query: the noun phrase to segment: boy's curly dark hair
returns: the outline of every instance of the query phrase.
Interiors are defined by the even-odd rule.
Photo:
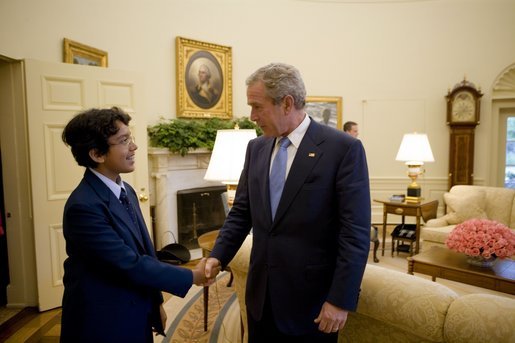
[[[108,152],[110,146],[107,139],[117,133],[119,129],[115,123],[119,121],[126,125],[130,122],[131,117],[118,107],[113,107],[108,109],[99,109],[95,108],[87,110],[78,114],[71,119],[66,126],[62,134],[62,139],[65,144],[71,147],[72,154],[79,165],[86,167],[96,168],[98,163],[92,160],[89,155],[90,149],[96,149],[98,154],[104,154]]]

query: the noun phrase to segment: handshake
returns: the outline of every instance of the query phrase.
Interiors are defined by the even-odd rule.
[[[200,286],[208,286],[212,285],[215,281],[218,274],[221,270],[221,264],[219,260],[210,256],[209,258],[202,258],[192,271],[193,273],[193,284]]]

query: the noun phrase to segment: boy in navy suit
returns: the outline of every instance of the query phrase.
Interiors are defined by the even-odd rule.
[[[166,316],[162,306],[163,300],[161,290],[184,297],[193,284],[201,285],[205,283],[204,269],[205,261],[201,261],[193,271],[161,262],[157,258],[133,188],[121,180],[120,174],[133,172],[135,165],[135,153],[137,147],[128,126],[131,117],[117,107],[107,109],[90,109],[75,116],[66,126],[62,135],[63,142],[71,147],[72,154],[79,165],[86,167],[83,179],[67,200],[63,217],[63,229],[68,257],[64,263],[64,287],[61,334],[61,342],[153,342],[152,330],[164,335]]]

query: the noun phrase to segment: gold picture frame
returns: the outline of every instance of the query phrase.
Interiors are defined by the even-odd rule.
[[[177,117],[196,118],[208,118],[215,117],[225,119],[232,119],[232,48],[210,43],[198,41],[182,37],[176,37],[176,74],[177,84],[176,88],[177,96]]]
[[[94,48],[75,41],[65,38],[63,40],[63,61],[66,63],[104,67],[108,67],[108,52]]]
[[[342,122],[342,97],[336,96],[307,96],[305,110],[308,115],[314,120],[323,124],[342,130],[343,123]]]

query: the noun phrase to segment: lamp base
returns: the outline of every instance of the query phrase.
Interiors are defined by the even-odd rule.
[[[423,198],[421,197],[414,197],[406,196],[405,201],[406,203],[410,203],[417,204],[421,202]]]
[[[408,185],[407,191],[407,195],[405,199],[406,202],[411,203],[420,203],[422,199],[421,194],[421,190],[420,186],[411,184],[413,185]]]

